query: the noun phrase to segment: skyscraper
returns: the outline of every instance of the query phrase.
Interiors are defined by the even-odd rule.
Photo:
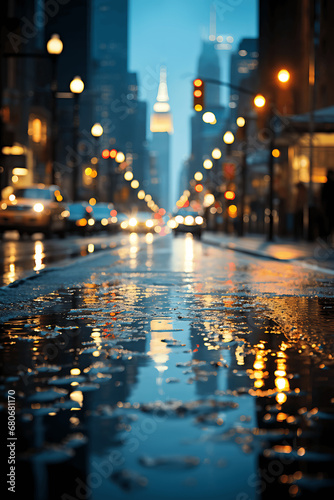
[[[170,136],[173,132],[173,124],[172,115],[170,111],[169,99],[167,85],[167,74],[165,66],[160,68],[160,80],[156,102],[153,108],[154,112],[151,116],[150,129],[153,135],[151,145],[151,194],[159,206],[168,210],[170,206]]]

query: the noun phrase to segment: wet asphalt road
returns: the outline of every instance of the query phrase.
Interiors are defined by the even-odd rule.
[[[122,247],[80,260],[73,269],[38,278],[21,286],[28,305],[19,304],[20,286],[16,296],[10,295],[12,318],[1,324],[2,347],[0,354],[4,370],[1,392],[16,391],[16,497],[34,499],[167,499],[174,498],[246,500],[277,498],[331,498],[334,486],[334,439],[332,430],[334,417],[333,368],[334,301],[332,276],[273,261],[266,261],[205,245],[189,237],[150,237],[131,235]],[[2,429],[6,428],[7,413],[2,411]],[[29,480],[19,481],[27,471]]]

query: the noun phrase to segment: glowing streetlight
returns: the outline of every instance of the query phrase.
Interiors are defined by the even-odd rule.
[[[246,122],[244,117],[240,116],[239,116],[236,121],[237,126],[241,128],[244,127]]]
[[[229,145],[233,143],[234,141],[234,136],[232,132],[230,131],[226,131],[223,137],[223,140],[225,144]]]
[[[261,108],[265,106],[266,102],[266,100],[264,96],[260,94],[256,95],[253,102],[254,102],[254,104],[257,108]]]
[[[211,169],[213,166],[213,162],[209,159],[205,159],[203,163],[203,167],[207,170]]]
[[[133,178],[133,173],[130,171],[126,171],[124,174],[124,179],[128,181],[131,181]]]
[[[57,34],[53,34],[47,43],[47,50],[50,55],[60,55],[63,49],[63,43],[60,38],[61,37]]]
[[[216,160],[220,159],[222,155],[221,150],[219,148],[215,148],[212,152],[212,157]]]
[[[217,122],[215,114],[212,112],[206,112],[202,115],[202,119],[205,123],[214,124]]]
[[[285,69],[281,69],[278,73],[277,76],[278,80],[282,83],[287,83],[290,79],[290,75],[289,71]]]
[[[79,94],[83,92],[84,88],[84,83],[81,78],[80,76],[76,76],[70,83],[70,88],[71,92],[75,94]]]
[[[125,160],[125,156],[123,152],[119,151],[120,152],[117,152],[115,159],[117,163],[123,163]]]
[[[196,172],[194,175],[194,179],[197,181],[201,181],[203,178],[203,174],[200,172]]]
[[[91,134],[96,138],[100,137],[103,133],[103,128],[100,123],[96,123],[92,126],[91,130]]]

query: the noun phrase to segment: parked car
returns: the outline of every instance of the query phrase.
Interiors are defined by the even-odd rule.
[[[67,205],[66,212],[66,230],[71,233],[76,233],[85,235],[93,232],[95,224],[95,219],[92,206],[85,202],[74,202]]]
[[[205,221],[202,215],[198,212],[192,211],[194,210],[184,208],[179,210],[172,219],[170,226],[173,230],[175,236],[179,233],[191,233],[200,239],[202,234],[202,232],[205,227]]]
[[[47,186],[40,184],[23,188],[15,189],[8,195],[8,199],[2,199],[0,203],[0,232],[1,234],[7,230],[17,230],[21,234],[27,233],[32,234],[38,232],[43,232],[48,238],[56,233],[64,237],[66,226],[66,213],[64,213],[66,207],[59,187],[55,185]]]
[[[93,207],[94,217],[96,222],[95,227],[98,230],[106,230],[111,231],[116,230],[117,215],[117,211],[114,209],[114,205],[111,203],[104,203],[96,203]]]
[[[152,212],[139,212],[128,215],[126,219],[122,221],[120,225],[121,229],[132,232],[149,232],[153,230],[156,224],[156,220],[152,218]]]

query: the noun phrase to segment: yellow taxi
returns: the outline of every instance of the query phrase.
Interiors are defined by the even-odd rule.
[[[6,197],[0,201],[0,235],[8,230],[17,230],[21,234],[28,233],[43,232],[48,238],[57,232],[61,237],[65,234],[66,224],[66,207],[63,201],[63,197],[58,186],[54,185],[46,186],[42,184],[27,187],[15,189]]]

